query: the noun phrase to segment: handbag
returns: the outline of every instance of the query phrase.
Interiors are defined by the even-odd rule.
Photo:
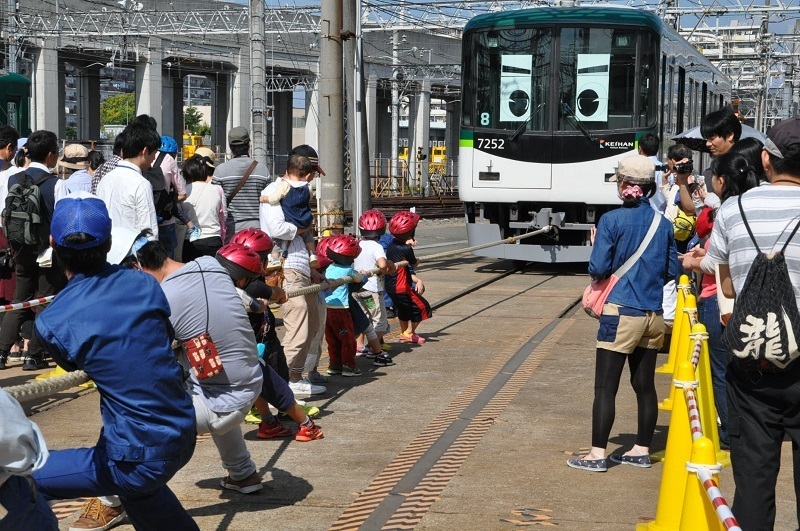
[[[716,263],[715,268],[717,292],[717,298],[720,316],[720,321],[723,326],[726,326],[732,314],[734,305],[734,299],[726,297],[723,293],[719,273],[719,265]]]
[[[654,212],[654,217],[648,230],[642,242],[636,251],[620,268],[607,278],[602,280],[592,280],[589,286],[585,289],[582,299],[582,306],[585,312],[592,317],[599,319],[607,299],[609,295],[621,277],[625,275],[641,256],[654,236],[660,222],[661,215]]]
[[[15,271],[15,264],[13,250],[9,248],[10,249],[0,249],[0,279],[10,279]]]

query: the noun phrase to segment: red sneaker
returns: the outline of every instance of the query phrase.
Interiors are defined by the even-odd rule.
[[[312,422],[311,427],[300,425],[295,440],[303,442],[310,442],[310,441],[324,438],[323,431]]]
[[[278,422],[271,426],[266,421],[262,421],[259,426],[257,437],[261,439],[270,439],[290,436],[294,433],[290,429]]]

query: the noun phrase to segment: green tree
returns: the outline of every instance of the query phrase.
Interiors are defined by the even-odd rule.
[[[127,124],[130,120],[136,116],[135,101],[135,93],[112,95],[100,104],[100,114],[101,126],[110,125],[118,125]]]
[[[207,122],[203,122],[203,124],[197,129],[196,134],[203,136],[207,136],[211,134],[211,130],[210,126]]]
[[[66,126],[65,131],[65,138],[69,140],[72,140],[77,139],[77,131],[75,127],[70,126]]]
[[[192,106],[185,107],[184,118],[184,129],[188,131],[191,135],[199,134],[198,132],[202,126],[203,122],[203,115],[198,109]]]

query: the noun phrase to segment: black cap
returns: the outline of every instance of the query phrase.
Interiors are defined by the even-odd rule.
[[[800,161],[800,118],[788,118],[777,123],[769,129],[766,140],[764,145],[764,149],[773,155],[779,158]]]
[[[312,164],[317,172],[324,176],[326,173],[322,169],[319,164],[319,157],[317,151],[313,147],[304,144],[294,147],[289,154],[289,156],[296,155],[303,156],[309,159]]]

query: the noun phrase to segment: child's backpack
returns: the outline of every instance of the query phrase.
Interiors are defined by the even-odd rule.
[[[160,166],[167,153],[161,152],[155,162],[153,167],[143,172],[143,176],[148,180],[152,187],[153,191],[154,204],[157,218],[159,222],[167,221],[173,217],[173,199],[170,193],[166,189],[165,176]]]
[[[784,369],[800,355],[797,342],[800,335],[800,317],[784,254],[789,243],[800,227],[800,222],[794,227],[780,251],[770,255],[763,253],[759,247],[747,222],[739,195],[738,203],[743,222],[758,253],[751,266],[742,289],[736,298],[732,314],[722,335],[723,344],[738,358],[752,369],[764,372],[777,372]]]
[[[9,189],[4,208],[2,212],[3,230],[5,235],[9,242],[19,245],[39,245],[45,243],[41,234],[42,212],[41,199],[39,185],[54,175],[44,174],[36,180],[26,172],[21,172],[18,177],[20,182],[13,184]]]

